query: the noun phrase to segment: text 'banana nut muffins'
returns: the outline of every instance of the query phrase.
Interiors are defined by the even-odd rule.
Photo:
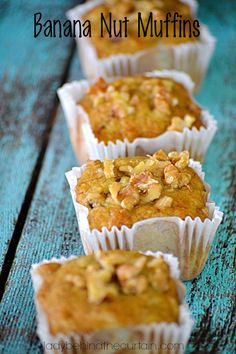
[[[58,91],[67,119],[75,152],[82,163],[88,158],[94,159],[113,158],[120,156],[129,156],[151,154],[160,148],[170,151],[174,149],[181,151],[185,148],[189,150],[192,156],[201,160],[216,131],[216,124],[207,111],[203,110],[194,100],[191,94],[193,84],[186,74],[175,72],[154,72],[142,76],[126,77],[112,81],[101,78],[91,85],[84,81],[65,85]]]
[[[73,21],[79,20],[84,23],[90,24],[90,36],[83,36],[77,27],[76,40],[80,50],[81,63],[87,77],[93,79],[102,76],[112,77],[130,75],[158,69],[174,69],[184,71],[190,75],[198,86],[202,82],[214,49],[215,41],[206,27],[198,22],[195,18],[196,2],[192,0],[179,1],[175,0],[150,1],[122,0],[94,0],[86,4],[78,6],[68,12],[68,17]]]
[[[213,237],[223,215],[215,208],[215,204],[209,201],[209,186],[204,182],[200,164],[189,160],[188,151],[164,153],[161,149],[152,156],[140,157],[119,158],[115,160],[91,161],[81,168],[73,170],[67,174],[76,211],[85,252],[90,253],[99,249],[112,249],[117,248],[134,249],[143,251],[147,250],[169,252],[177,256],[180,262],[181,276],[186,280],[199,274],[205,264]]]
[[[31,272],[36,294],[36,303],[38,319],[38,334],[46,349],[54,350],[53,344],[63,345],[70,349],[65,353],[106,353],[120,353],[122,348],[127,353],[142,353],[139,345],[140,341],[150,346],[150,351],[146,350],[147,354],[151,352],[151,343],[157,349],[161,349],[161,346],[177,343],[181,344],[176,353],[182,353],[189,337],[192,324],[187,308],[184,302],[184,287],[178,280],[178,269],[176,259],[171,256],[150,253],[146,255],[131,251],[114,250],[116,251],[99,252],[89,256],[73,257],[69,259],[53,260],[34,265]],[[101,345],[107,342],[106,348]],[[126,348],[118,347],[126,344]],[[93,351],[91,346],[94,345]]]

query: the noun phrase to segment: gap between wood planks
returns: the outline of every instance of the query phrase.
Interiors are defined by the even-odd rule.
[[[48,124],[46,127],[42,137],[42,143],[36,163],[33,169],[32,176],[23,201],[10,242],[9,241],[9,246],[5,256],[2,268],[2,272],[0,274],[0,282],[1,286],[0,291],[0,302],[4,294],[6,285],[11,268],[13,263],[17,248],[18,244],[20,240],[23,229],[34,194],[37,184],[41,170],[47,148],[50,138],[52,129],[56,120],[57,112],[59,104],[56,92],[52,105],[52,109],[48,112]],[[68,75],[73,56],[75,51],[75,42],[72,46],[71,50],[65,70],[61,80],[60,85],[61,86],[66,82]]]

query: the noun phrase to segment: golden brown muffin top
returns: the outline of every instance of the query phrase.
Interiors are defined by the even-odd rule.
[[[37,270],[43,279],[43,283],[37,294],[37,298],[45,313],[48,320],[51,334],[63,333],[68,334],[72,332],[79,333],[88,333],[103,329],[123,327],[131,325],[166,322],[178,322],[179,312],[179,303],[176,283],[171,276],[169,266],[164,260],[162,256],[156,257],[143,255],[137,252],[131,251],[114,250],[106,252],[98,252],[93,255],[77,257],[62,264],[52,263],[43,264]]]
[[[201,109],[192,99],[186,88],[181,84],[169,78],[163,78],[139,76],[118,79],[110,83],[101,78],[94,84],[89,89],[82,99],[78,102],[88,114],[92,130],[97,139],[105,142],[128,139],[130,142],[138,138],[151,138],[156,137],[168,131],[175,131],[182,132],[185,127],[190,128],[194,127],[199,128],[203,125],[200,118],[201,114]]]
[[[103,58],[118,54],[131,54],[147,48],[161,44],[173,44],[177,45],[198,40],[193,34],[192,24],[194,20],[191,15],[190,6],[178,0],[106,0],[104,4],[98,5],[84,15],[82,19],[91,21],[92,31],[91,40],[96,49],[98,58]],[[112,35],[109,39],[109,34],[104,29],[103,36],[101,39],[101,12],[109,25],[109,13],[112,13],[112,20],[123,20],[126,15],[129,21],[127,27],[127,37],[125,37],[125,30],[123,25],[122,30],[122,35],[118,37],[112,32]],[[177,21],[175,31],[172,23],[169,23],[168,32],[168,37],[164,24],[161,30],[160,20],[165,21],[167,12],[173,13],[176,12],[181,16],[181,21],[187,21],[184,26],[185,32],[183,34],[183,22]],[[151,32],[150,25],[146,38],[140,24],[140,36],[138,36],[138,13],[141,12],[143,26],[146,28],[149,20],[150,13],[153,13],[153,21],[157,20],[157,34]],[[118,35],[120,27],[117,26],[116,32]]]
[[[185,219],[188,215],[192,218],[200,217],[203,220],[208,217],[208,210],[206,206],[207,194],[203,183],[195,171],[189,165],[189,153],[186,151],[180,153],[176,152],[170,152],[167,156],[161,149],[152,156],[119,158],[115,160],[111,160],[105,159],[104,162],[97,160],[88,162],[84,171],[79,179],[75,188],[77,202],[87,207],[89,211],[88,217],[90,228],[100,230],[104,226],[111,230],[112,225],[119,228],[123,225],[131,227],[135,222],[149,218],[165,216],[175,216]]]

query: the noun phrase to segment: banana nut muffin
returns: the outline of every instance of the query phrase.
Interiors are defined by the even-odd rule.
[[[42,284],[36,295],[37,301],[45,314],[51,334],[89,333],[100,330],[131,326],[131,325],[155,323],[178,323],[179,317],[179,302],[177,286],[176,282],[172,276],[168,264],[161,255],[157,257],[144,255],[133,251],[114,250],[107,252],[98,252],[93,255],[77,257],[60,264],[52,261],[41,265],[37,268],[37,272],[42,280]]]
[[[201,119],[201,108],[194,102],[186,88],[181,84],[168,77],[157,77],[135,76],[133,77],[125,77],[111,82],[107,82],[102,78],[97,80],[78,103],[85,111],[88,115],[90,124],[93,132],[98,141],[103,141],[107,143],[110,141],[122,140],[126,139],[131,142],[137,138],[154,138],[168,131],[173,131],[182,132],[185,127],[190,129],[194,127],[198,129],[203,126]]]
[[[189,166],[189,153],[186,151],[180,152],[171,152],[167,155],[161,149],[152,156],[119,158],[114,160],[105,159],[104,162],[97,160],[89,161],[84,170],[75,187],[76,201],[88,208],[88,219],[91,230],[96,229],[101,231],[103,226],[110,230],[113,226],[120,228],[124,225],[130,227],[135,223],[142,220],[155,217],[174,216],[184,219],[189,215],[192,219],[199,217],[202,221],[209,217],[208,210],[206,206],[207,194],[204,184],[198,174]]]
[[[118,54],[132,54],[145,49],[158,45],[175,45],[197,41],[199,32],[196,32],[195,21],[191,15],[191,10],[189,6],[178,0],[105,0],[103,4],[97,5],[83,16],[83,20],[89,20],[93,30],[91,38],[92,43],[95,47],[98,58],[103,58]],[[169,23],[167,31],[165,26],[161,24],[161,21],[165,21],[167,13],[173,14],[176,12],[180,16],[174,25],[172,22]],[[109,30],[106,30],[105,23],[109,26],[110,22],[110,13],[112,20],[117,21],[116,27],[109,37]],[[119,26],[119,20],[123,20],[126,16],[128,20],[127,26]],[[101,30],[101,13],[105,20],[103,24],[104,31]],[[138,19],[138,13],[142,14]],[[103,31],[103,37],[100,36]],[[151,21],[152,23],[152,31],[151,28]]]

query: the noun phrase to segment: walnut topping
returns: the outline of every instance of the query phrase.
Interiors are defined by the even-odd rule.
[[[138,191],[130,184],[129,184],[121,190],[118,194],[118,197],[121,201],[121,206],[126,209],[131,210],[139,201],[140,197]]]
[[[168,278],[167,274],[162,271],[162,270],[158,268],[152,273],[150,273],[148,277],[149,281],[154,289],[161,291],[167,291],[169,287],[168,282]]]
[[[119,280],[122,284],[122,282],[127,280],[138,275],[143,269],[146,262],[146,257],[142,256],[138,257],[140,258],[135,259],[135,260],[132,264],[128,263],[123,264],[117,267],[116,273]]]
[[[94,272],[87,272],[86,274],[88,297],[89,302],[98,304],[106,298],[113,298],[118,295],[118,287],[117,285],[113,283],[109,283],[112,277],[112,271],[105,269],[101,269]]]
[[[173,152],[168,153],[168,158],[172,161],[170,162],[174,163],[178,161],[180,157],[180,153],[176,151],[171,151]]]
[[[131,166],[127,165],[123,166],[121,166],[119,167],[119,171],[124,172],[130,173],[130,175],[133,171],[133,168]]]
[[[183,173],[180,171],[184,169],[188,166],[189,162],[189,155],[188,151],[184,151],[179,153],[177,152],[172,152],[168,154],[169,159],[173,162],[164,169],[165,182],[170,185],[171,185],[172,188],[180,188],[184,186],[188,185],[191,179],[191,175],[187,173]]]
[[[188,166],[189,160],[189,153],[188,151],[184,151],[179,154],[179,158],[177,162],[176,161],[175,166],[179,169],[183,169]]]
[[[165,181],[166,183],[173,186],[174,185],[178,184],[178,176],[179,172],[177,168],[172,164],[165,167],[164,171]]]
[[[178,105],[179,102],[177,98],[175,96],[172,100],[172,106],[174,106],[174,107]]]
[[[65,278],[66,281],[70,282],[74,285],[79,288],[84,288],[86,287],[86,283],[84,277],[81,275],[77,275],[67,274]]]
[[[117,199],[118,194],[121,189],[121,185],[119,183],[115,182],[114,182],[109,186],[109,190],[111,194],[112,199],[117,203],[119,204],[118,197]]]
[[[148,282],[147,278],[143,275],[140,275],[140,276],[129,279],[123,283],[122,290],[125,294],[139,294],[145,291],[148,286]]]
[[[184,116],[184,121],[187,128],[192,128],[193,124],[196,120],[196,118],[191,115],[187,114]]]
[[[138,198],[134,196],[135,197],[129,196],[125,198],[121,201],[121,206],[122,208],[130,210],[133,209],[134,206],[137,205],[137,204],[139,200],[139,196]]]
[[[174,192],[174,189],[186,187],[185,189],[191,190],[189,185],[191,181],[192,175],[191,169],[187,169],[189,162],[189,151],[183,151],[181,152],[173,151],[167,154],[162,150],[158,150],[153,156],[120,158],[115,160],[111,160],[105,159],[104,162],[96,161],[96,167],[94,170],[94,175],[89,176],[90,181],[90,188],[86,188],[86,184],[80,183],[85,192],[83,198],[84,205],[91,209],[108,206],[109,207],[113,205],[129,210],[141,207],[145,204],[152,203],[151,207],[155,206],[160,210],[171,206],[173,200],[169,198],[164,198],[166,194],[170,197],[169,193]],[[77,199],[79,202],[80,192],[76,186]],[[91,182],[96,178],[98,183]],[[159,203],[156,202],[160,199]]]
[[[151,159],[146,159],[148,160],[144,160],[139,163],[139,164],[134,167],[133,172],[134,174],[138,174],[144,171],[148,171],[150,168],[150,167],[154,165],[156,163]]]
[[[139,294],[146,290],[147,286],[148,288],[148,283],[147,279],[144,275],[140,275],[140,274],[144,267],[146,262],[146,257],[142,256],[141,256],[135,260],[132,264],[128,263],[123,264],[119,266],[118,267],[116,271],[117,277],[121,286],[122,290],[125,294]]]
[[[131,278],[132,278],[140,273],[141,269],[137,267],[136,267],[132,264],[123,264],[117,267],[116,273],[118,278],[121,283]]]
[[[111,271],[114,271],[114,267],[125,262],[125,260],[124,256],[120,253],[115,253],[113,254],[109,253],[105,253],[101,251],[97,251],[95,254],[95,257],[99,264],[105,269],[107,269]]]
[[[191,179],[191,175],[186,173],[180,173],[178,179],[178,187],[180,188],[184,186],[187,186],[189,183]]]
[[[115,176],[114,171],[114,167],[113,160],[111,160],[105,159],[104,162],[104,173],[106,178],[111,178]]]
[[[163,257],[156,257],[158,258],[154,258],[147,263],[147,267],[152,269],[153,271],[149,273],[148,279],[152,286],[156,289],[161,291],[165,291],[168,290],[169,266],[164,262]]]
[[[160,198],[155,204],[156,207],[161,210],[167,208],[168,208],[172,206],[173,198],[167,196],[163,196],[165,197]]]
[[[161,256],[157,257],[143,255],[136,252],[120,251],[115,250],[107,252],[101,251],[95,252],[94,256],[80,257],[86,259],[85,264],[81,258],[74,268],[74,272],[77,271],[77,274],[66,274],[65,280],[71,283],[82,290],[87,292],[88,301],[93,304],[98,304],[106,300],[111,301],[121,293],[128,295],[133,294],[139,295],[151,287],[160,291],[165,291],[168,289],[169,273],[169,266]]]
[[[179,117],[178,118],[177,116],[172,118],[170,126],[166,129],[169,131],[175,131],[182,132],[185,127],[185,123],[184,120]]]
[[[134,95],[131,99],[130,103],[133,105],[137,105],[139,102],[139,97],[136,95]]]
[[[160,150],[155,153],[153,155],[154,158],[161,161],[166,161],[168,160],[168,156],[166,154],[163,150]]]
[[[152,178],[151,179],[151,174],[148,172],[141,172],[141,173],[133,175],[130,179],[130,183],[135,186],[142,191],[146,191],[150,186],[154,184],[159,183],[158,181]]]
[[[180,117],[176,116],[172,118],[170,126],[168,128],[169,131],[175,131],[182,132],[184,128],[188,128],[191,129],[193,125],[196,120],[196,118],[188,114],[186,114],[183,119]]]
[[[146,203],[153,201],[159,198],[161,194],[162,190],[162,185],[158,184],[151,184],[146,193],[142,198],[142,201]]]
[[[159,93],[157,93],[154,98],[153,102],[155,109],[159,111],[160,112],[168,114],[170,114],[170,107],[168,101],[162,97]]]

